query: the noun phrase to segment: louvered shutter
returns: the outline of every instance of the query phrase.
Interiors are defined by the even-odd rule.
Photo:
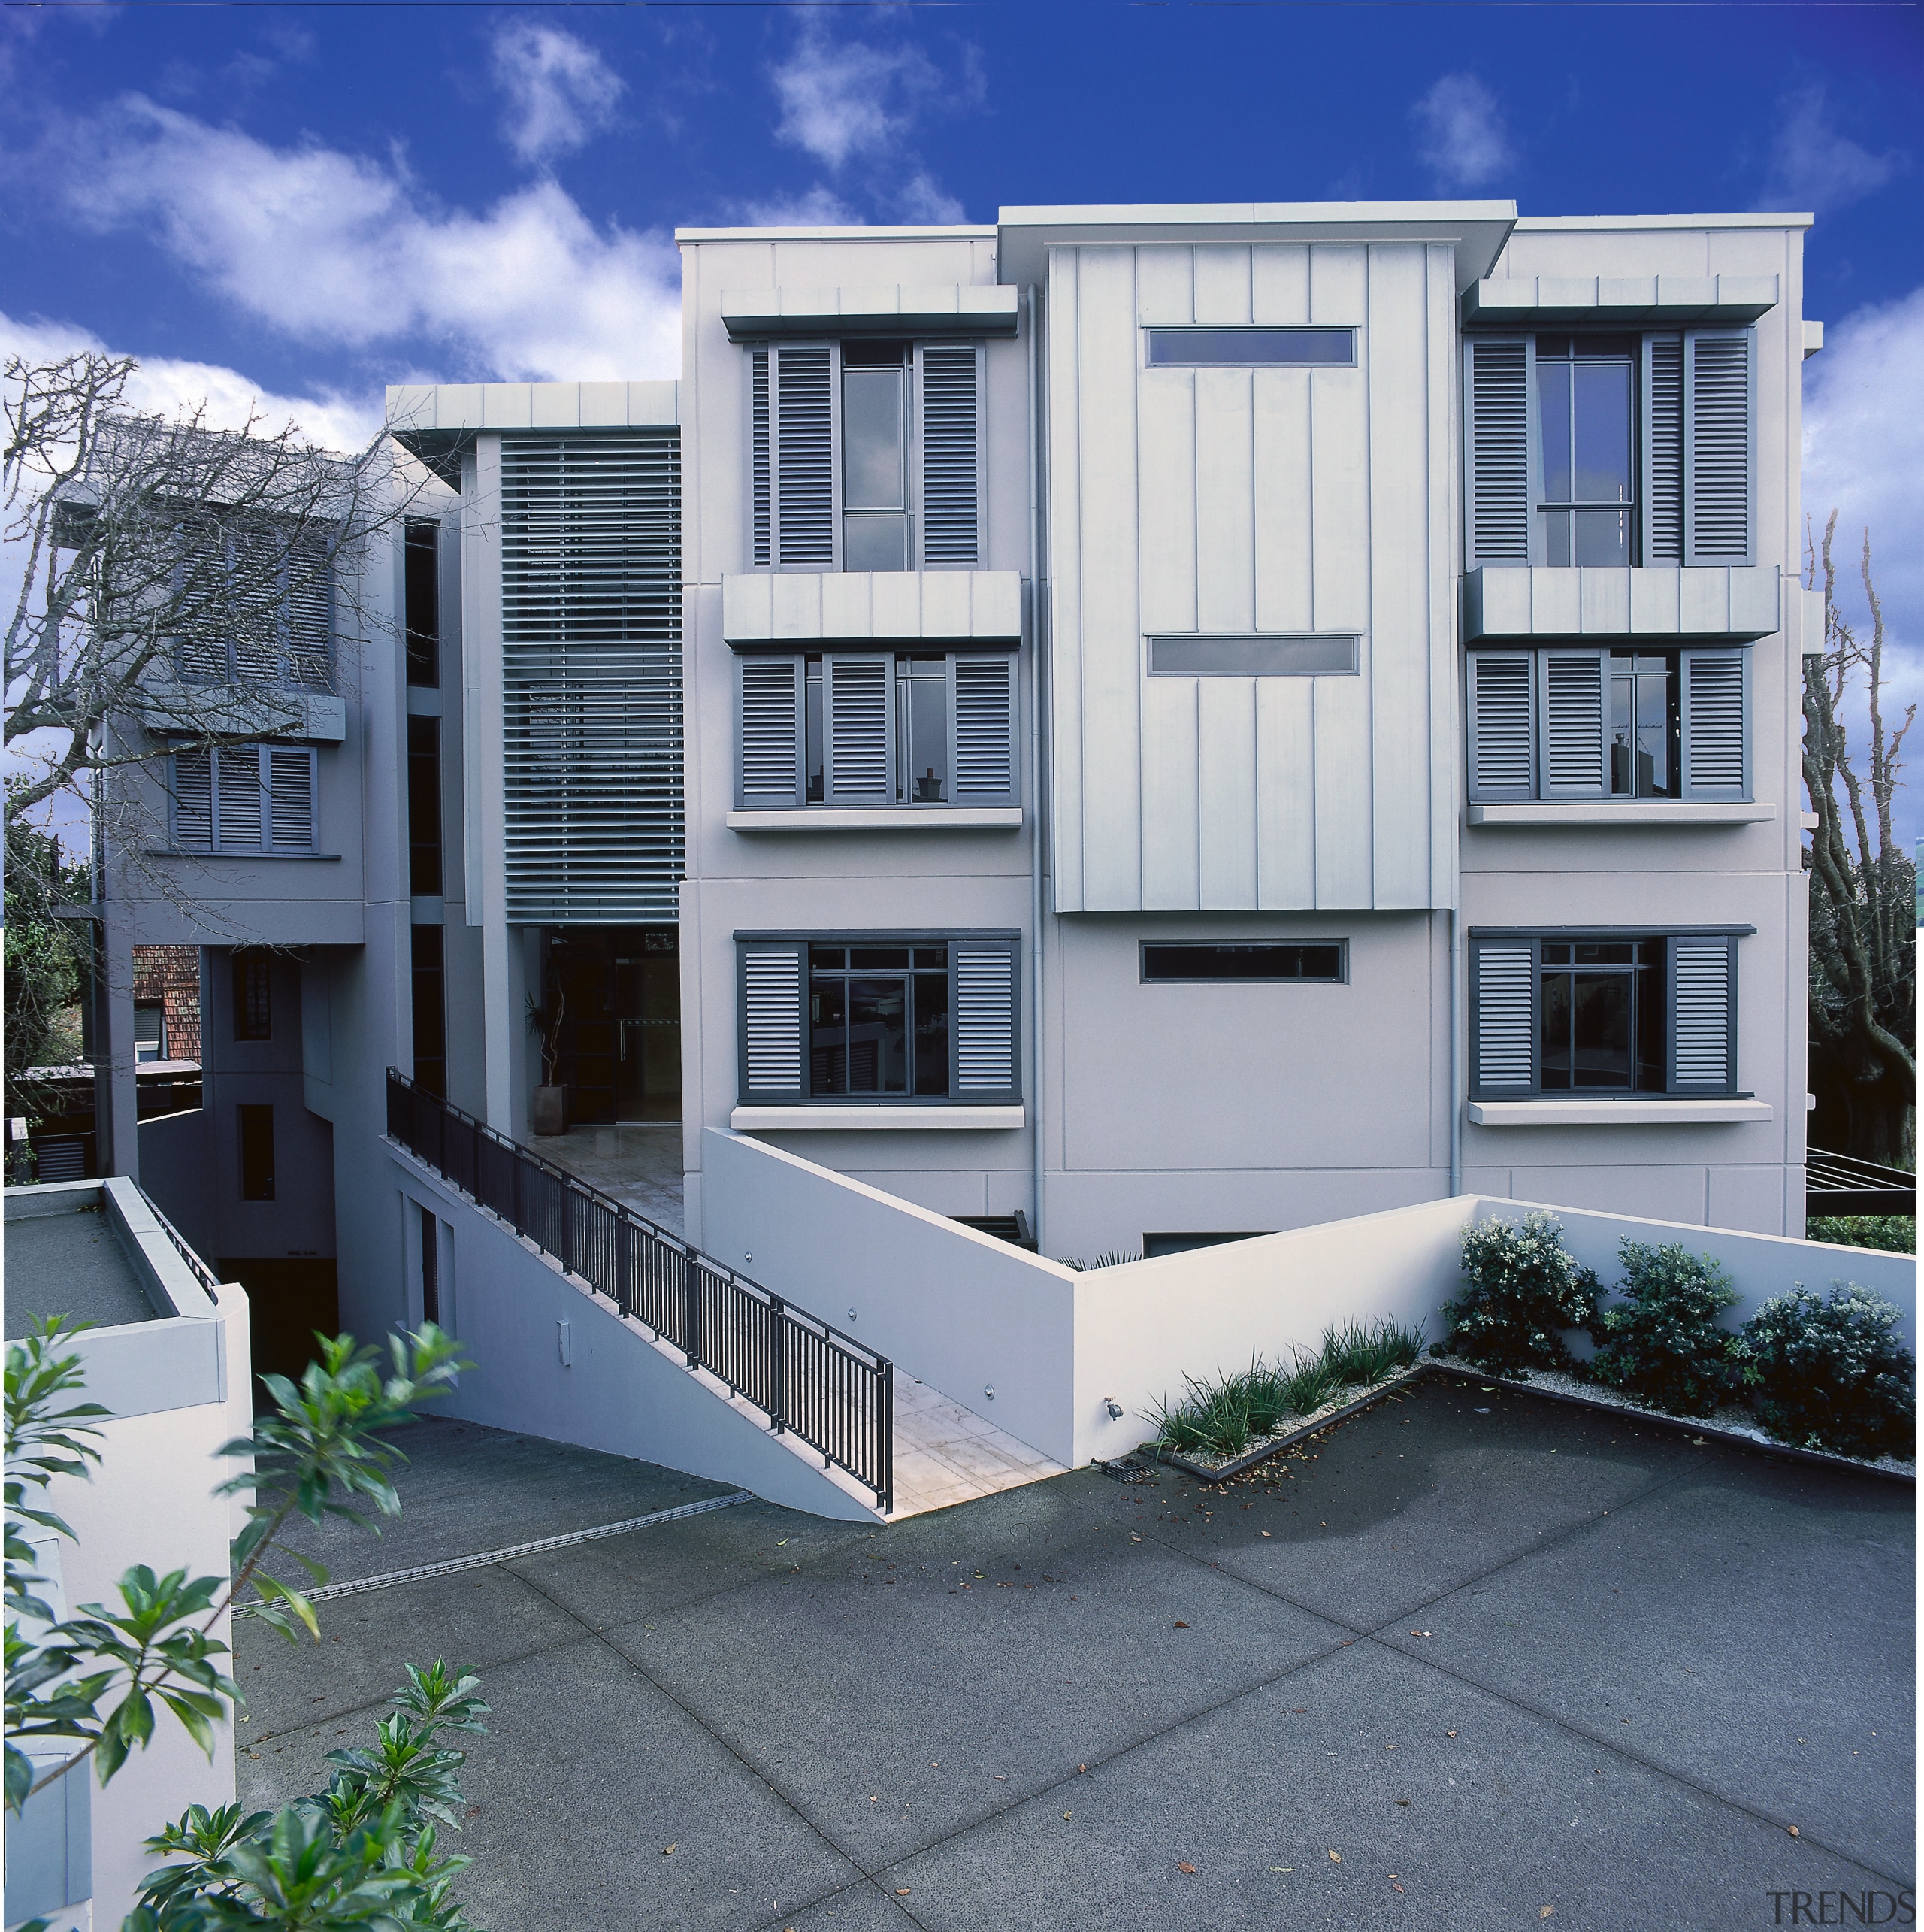
[[[173,760],[174,843],[180,849],[192,850],[208,850],[213,844],[213,818],[212,754],[206,748],[188,748],[174,753]]]
[[[974,344],[927,346],[918,353],[919,383],[920,528],[923,568],[973,567],[980,561],[982,490],[979,350]]]
[[[951,942],[953,1061],[950,1098],[958,1104],[1009,1103],[1020,1099],[1018,978],[1019,943],[1014,940],[957,940]]]
[[[1684,558],[1684,344],[1681,335],[1645,337],[1643,346],[1644,509],[1642,561],[1645,565],[1680,564]]]
[[[1532,365],[1534,347],[1530,338],[1472,338],[1467,343],[1466,402],[1468,534],[1470,565],[1529,563],[1532,555]]]
[[[827,654],[824,659],[825,803],[839,806],[879,807],[896,803],[894,777],[894,661],[892,654]]]
[[[1697,650],[1681,653],[1684,798],[1690,801],[1740,800],[1747,798],[1748,653],[1742,651]]]
[[[1541,795],[1547,800],[1599,800],[1607,795],[1607,653],[1601,651],[1549,650],[1541,653]]]
[[[802,706],[803,662],[798,658],[738,658],[738,714],[740,722],[738,801],[745,807],[772,807],[800,805],[803,801]]]
[[[1480,1093],[1520,1095],[1532,1092],[1537,1085],[1535,1046],[1536,980],[1534,944],[1523,940],[1477,943],[1472,945],[1472,1062],[1473,1086]]]
[[[218,847],[222,849],[257,849],[263,846],[263,796],[261,749],[257,745],[231,745],[219,747],[215,753],[216,807]]]
[[[1752,337],[1748,331],[1735,335],[1695,332],[1686,337],[1685,498],[1687,516],[1685,562],[1691,565],[1743,565],[1750,562],[1752,441]]]
[[[290,546],[287,571],[286,625],[287,674],[295,683],[311,689],[325,689],[331,681],[331,568],[326,544],[317,534],[301,536]]]
[[[311,851],[315,845],[315,753],[305,746],[272,746],[266,749],[268,774],[268,822],[271,845],[275,850]]]
[[[1670,986],[1670,1064],[1668,1091],[1678,1095],[1726,1095],[1735,1091],[1735,941],[1726,936],[1674,938],[1668,943]]]
[[[1016,662],[1013,656],[957,656],[953,660],[954,698],[954,798],[957,804],[981,805],[1010,802],[1016,794],[1013,685]]]
[[[231,538],[229,607],[234,674],[241,683],[273,683],[280,681],[283,654],[287,574],[280,532],[256,525],[235,530]]]
[[[797,1102],[806,1098],[804,1039],[806,1019],[806,948],[797,942],[741,942],[739,946],[741,1031],[740,1092],[743,1104]]]
[[[1473,653],[1468,657],[1470,796],[1479,801],[1527,801],[1535,796],[1534,708],[1536,662],[1532,653]]]
[[[836,351],[831,344],[782,346],[770,352],[772,365],[773,560],[780,565],[833,568],[836,562],[836,489],[835,385]]]
[[[752,568],[766,568],[772,563],[771,479],[772,431],[770,416],[770,350],[758,347],[750,352],[750,555]]]

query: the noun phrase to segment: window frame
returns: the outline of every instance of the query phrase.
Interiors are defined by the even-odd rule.
[[[1355,368],[1360,365],[1361,328],[1356,325],[1278,324],[1262,323],[1226,324],[1193,323],[1142,324],[1142,366],[1146,370],[1166,369],[1284,368]],[[1180,356],[1159,359],[1157,353],[1159,338],[1175,341],[1184,338],[1284,336],[1327,338],[1339,335],[1348,338],[1348,355],[1342,359],[1270,358],[1244,359],[1186,359]]]
[[[1756,928],[1747,925],[1691,925],[1658,922],[1622,927],[1470,928],[1466,934],[1465,1097],[1472,1101],[1647,1104],[1659,1101],[1750,1098],[1739,1086],[1740,940],[1756,935]],[[1660,940],[1665,945],[1665,1086],[1659,1089],[1547,1089],[1542,1085],[1541,982],[1544,972],[1580,969],[1543,965],[1544,944],[1644,942]],[[1482,1077],[1483,980],[1481,958],[1491,948],[1512,950],[1528,946],[1529,1075],[1528,1083],[1485,1082]],[[1725,960],[1724,1080],[1715,1083],[1683,1079],[1679,1073],[1677,974],[1680,944],[1693,952],[1709,952],[1722,946]]]
[[[745,1107],[844,1107],[853,1110],[1004,1106],[1023,1101],[1023,937],[1018,930],[948,928],[910,930],[836,929],[735,932],[737,1104]],[[943,1094],[814,1094],[812,1083],[809,959],[810,948],[906,949],[938,946],[948,950],[950,1026],[948,1080]],[[779,956],[786,951],[797,956],[796,1026],[799,1045],[799,1077],[794,1086],[750,1086],[749,961]],[[1007,1083],[964,1087],[960,1077],[966,993],[960,980],[965,956],[1006,959],[1009,1021],[1006,1050],[1009,1077]],[[912,976],[912,964],[900,971]]]
[[[930,640],[921,650],[910,639],[888,643],[824,641],[798,649],[792,645],[734,650],[734,810],[823,813],[861,810],[916,811],[933,814],[1021,804],[1022,689],[1020,646],[1013,641],[969,645],[954,640]],[[838,795],[833,783],[833,723],[830,661],[886,660],[885,749],[892,795]],[[986,659],[1001,663],[1006,682],[1008,785],[1000,791],[959,798],[960,665]],[[946,714],[947,798],[918,801],[905,777],[903,721],[903,660],[943,659]],[[785,701],[777,689],[782,680],[770,665],[786,668],[794,704],[794,784],[789,796],[749,791],[749,684],[752,677],[764,683],[755,702],[777,712]],[[811,769],[809,753],[810,666],[819,659],[824,786],[820,800],[808,796]]]
[[[1142,939],[1138,941],[1139,984],[1156,985],[1346,986],[1351,983],[1349,943],[1346,937],[1333,938],[1180,939]],[[1305,951],[1311,948],[1334,948],[1338,954],[1338,971],[1333,977],[1289,975],[1235,977],[1151,974],[1148,956],[1152,949],[1178,947],[1186,949],[1246,950],[1270,947]]]
[[[844,498],[843,390],[845,343],[879,340],[899,341],[903,344],[903,450],[906,564],[901,574],[987,568],[987,344],[979,337],[910,332],[887,337],[871,334],[752,338],[742,342],[744,393],[742,473],[746,480],[743,571],[756,574],[846,573],[845,517]],[[780,524],[779,357],[783,352],[825,349],[829,353],[830,507],[830,556],[829,560],[783,561]],[[976,534],[972,559],[930,559],[927,553],[924,425],[927,392],[927,351],[967,350],[974,356]],[[756,557],[758,464],[766,462],[767,559]],[[761,375],[767,385],[765,404],[758,398],[758,356],[767,357]],[[767,438],[765,455],[758,448],[758,430]]]

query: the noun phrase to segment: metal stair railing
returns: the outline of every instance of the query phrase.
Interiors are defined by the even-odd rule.
[[[703,1368],[766,1416],[774,1434],[791,1433],[875,1493],[879,1510],[892,1509],[893,1367],[888,1359],[709,1256],[617,1201],[389,1067],[387,1080],[388,1137],[682,1354],[691,1368]]]

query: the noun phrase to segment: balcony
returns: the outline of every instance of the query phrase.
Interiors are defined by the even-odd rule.
[[[723,637],[730,645],[985,641],[1019,641],[1022,635],[1021,579],[1018,572],[954,570],[922,572],[785,572],[723,576]]]
[[[1550,567],[1487,565],[1466,572],[1463,582],[1465,642],[1542,639],[1703,638],[1741,642],[1771,635],[1780,628],[1780,571],[1774,566]]]

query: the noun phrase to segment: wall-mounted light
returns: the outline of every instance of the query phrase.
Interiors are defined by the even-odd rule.
[[[1104,1405],[1111,1419],[1121,1419],[1125,1413],[1122,1406],[1112,1397],[1104,1398]]]

